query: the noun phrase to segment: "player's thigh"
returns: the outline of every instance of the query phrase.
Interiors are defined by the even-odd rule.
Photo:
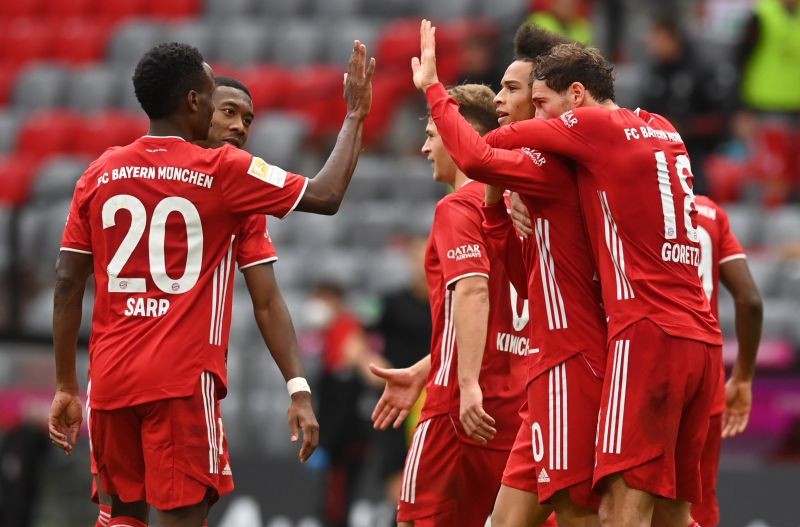
[[[533,494],[538,494],[536,465],[533,454],[531,419],[527,415],[521,422],[513,445],[508,457],[501,482],[503,486]]]
[[[141,424],[139,414],[140,406],[113,410],[92,410],[90,424],[90,437],[92,444],[92,452],[99,481],[99,486],[110,495],[118,495],[122,501],[133,502],[145,499],[145,468],[143,447],[141,441]]]
[[[461,444],[449,416],[441,415],[420,422],[417,426],[407,455],[403,474],[397,518],[399,523],[411,522],[419,526],[421,521],[448,521],[450,525],[455,525],[455,510],[457,505],[458,481]]]
[[[594,471],[597,419],[603,385],[603,381],[595,375],[582,356],[578,354],[555,366],[532,381],[529,387],[529,404],[531,425],[532,453],[536,468],[539,499],[546,503],[558,492],[567,489],[572,500],[581,507],[597,510],[599,499],[592,491],[592,478]]]
[[[509,450],[498,450],[482,447],[465,442],[461,447],[460,473],[458,479],[458,525],[482,527],[491,514],[500,487],[503,474],[509,455]]]
[[[219,497],[221,482],[220,477],[224,469],[222,426],[217,403],[215,388],[216,378],[211,374],[205,371],[198,380],[197,387],[191,396],[164,400],[155,405],[143,418],[142,434],[147,472],[147,491],[148,501],[159,510],[166,511],[199,505],[207,498],[211,504]]]
[[[499,490],[492,515],[492,527],[537,527],[545,525],[553,510],[552,505],[540,504],[537,494],[515,488],[502,485]]]

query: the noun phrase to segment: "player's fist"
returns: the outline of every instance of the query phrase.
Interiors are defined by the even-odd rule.
[[[367,60],[366,46],[356,39],[349,63],[347,71],[344,76],[344,98],[347,104],[348,113],[362,119],[366,118],[370,110],[372,99],[372,80],[376,65],[374,57]]]
[[[436,28],[432,25],[430,21],[423,19],[420,26],[420,57],[412,57],[412,73],[413,81],[416,87],[424,92],[429,87],[438,82],[438,77],[436,68],[435,35]]]
[[[70,455],[78,437],[82,421],[82,404],[77,394],[65,391],[57,391],[51,406],[48,425],[51,442],[63,450]]]

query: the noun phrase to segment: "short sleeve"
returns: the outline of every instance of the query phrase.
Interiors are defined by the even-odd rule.
[[[236,256],[238,266],[240,271],[259,264],[275,262],[278,258],[275,248],[270,238],[268,228],[268,221],[266,215],[252,215],[247,218],[239,232],[238,237],[239,237]]]
[[[238,213],[253,214],[267,214],[281,218],[289,214],[298,204],[306,188],[308,181],[306,177],[288,172],[242,150],[227,145],[219,149],[220,153],[218,172],[222,179],[221,190],[224,201],[230,209]]]
[[[479,207],[462,200],[454,199],[446,199],[437,206],[435,214],[433,232],[434,241],[441,264],[446,285],[449,289],[460,279],[470,276],[480,276],[489,277],[489,261],[488,248],[483,234],[482,227],[483,216]]]
[[[87,208],[84,206],[85,198],[86,179],[82,177],[76,185],[66,222],[61,244],[61,250],[81,253],[86,254],[92,254],[91,235],[91,231]]]
[[[730,226],[729,218],[726,212],[721,208],[717,206],[717,213],[719,225],[719,245],[718,256],[720,265],[728,261],[747,257],[738,240],[735,236]]]

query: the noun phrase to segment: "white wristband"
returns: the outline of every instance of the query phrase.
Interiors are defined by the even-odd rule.
[[[288,393],[290,397],[295,393],[300,391],[311,392],[310,387],[306,379],[302,377],[296,377],[287,381],[287,387]]]

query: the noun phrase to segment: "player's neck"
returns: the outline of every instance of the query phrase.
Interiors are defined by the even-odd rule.
[[[180,137],[188,141],[194,141],[195,139],[192,134],[190,127],[174,121],[166,119],[158,119],[156,120],[151,120],[149,130],[147,135],[160,137],[167,136],[173,136]]]
[[[471,181],[464,173],[457,169],[454,179],[453,184],[454,189],[457,190],[467,183]]]

